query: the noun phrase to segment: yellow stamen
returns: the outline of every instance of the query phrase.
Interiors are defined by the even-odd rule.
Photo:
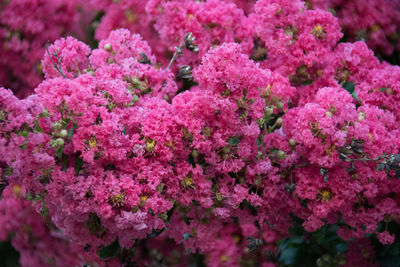
[[[380,26],[378,24],[374,24],[371,29],[372,34],[373,33],[378,31],[379,29],[380,31]]]
[[[145,205],[146,201],[148,198],[148,196],[141,196],[140,199],[139,206],[141,206],[141,207]]]
[[[320,32],[323,30],[322,26],[319,24],[317,24],[314,28],[315,31]]]
[[[131,10],[127,10],[126,12],[125,10],[125,16],[127,20],[130,24],[134,23],[137,19],[137,14],[136,14],[132,11]]]
[[[165,141],[165,146],[170,147],[168,148],[173,148],[174,147],[173,142],[171,139],[170,141],[166,142]]]
[[[241,237],[240,236],[235,234],[234,236],[233,234],[233,240],[236,242],[234,243],[239,243],[241,239]]]
[[[190,175],[186,175],[188,176],[185,176],[184,180],[181,181],[181,185],[184,187],[191,187],[193,184],[193,180],[191,176]]]
[[[22,190],[20,185],[13,185],[12,190],[15,195],[20,196],[22,195]]]
[[[231,258],[229,256],[225,255],[221,255],[220,260],[222,262],[226,262]]]
[[[150,138],[146,138],[146,144],[145,142],[146,150],[149,152],[153,152],[154,148],[156,145],[156,141]]]
[[[311,32],[314,36],[315,38],[319,39],[323,39],[325,36],[325,32],[323,28],[320,24],[317,24],[313,29]]]
[[[331,156],[333,152],[336,148],[336,145],[332,145],[327,149],[325,150],[327,151],[325,151],[327,155]]]
[[[332,198],[332,194],[330,190],[328,189],[322,189],[321,191],[320,189],[319,197],[324,201],[328,201]]]
[[[95,136],[92,136],[89,141],[89,144],[90,148],[96,148],[97,146],[97,141]]]
[[[113,205],[118,206],[122,205],[123,202],[125,197],[125,193],[122,192],[122,193],[114,195],[113,194],[110,198]]]

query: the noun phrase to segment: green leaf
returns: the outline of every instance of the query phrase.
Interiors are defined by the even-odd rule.
[[[24,131],[20,132],[19,134],[24,137],[28,137],[28,132]]]
[[[68,129],[68,137],[71,138],[73,137],[74,130],[78,128],[76,124],[77,123],[73,123],[72,127]]]
[[[34,130],[37,132],[43,133],[43,131],[39,124],[39,119],[42,118],[49,117],[49,114],[47,110],[45,108],[44,111],[38,115],[34,122]]]
[[[6,241],[8,242],[0,242],[0,256],[2,260],[1,262],[3,267],[11,267],[20,266],[19,261],[20,253],[14,249],[10,241]]]
[[[75,175],[77,176],[79,175],[79,171],[80,171],[84,163],[83,159],[80,157],[79,157],[75,159],[74,169],[75,171]]]
[[[21,148],[19,149],[25,150],[27,147],[27,140],[25,140],[23,145],[19,147]]]
[[[194,237],[189,233],[184,233],[183,237],[184,236],[183,242],[184,241],[189,240],[187,239]]]
[[[228,141],[229,144],[232,145],[238,145],[240,141],[237,137],[231,137]]]
[[[294,236],[287,238],[281,241],[280,246],[281,249],[295,245],[298,245],[303,243],[303,237],[299,236]]]
[[[64,146],[60,146],[57,148],[56,155],[58,158],[62,158],[63,152],[63,150]]]
[[[286,265],[295,263],[297,259],[297,257],[299,250],[298,248],[288,248],[284,250],[283,250],[280,256],[279,261],[280,262]]]
[[[355,91],[355,86],[354,82],[346,82],[343,84],[343,88],[347,91],[352,95],[354,99],[358,99],[358,98]]]
[[[343,88],[351,94],[355,91],[355,86],[354,82],[346,82],[343,84]]]
[[[37,132],[43,133],[43,131],[38,122],[38,118],[37,120],[35,120],[34,125],[34,127],[35,125],[34,130]]]
[[[68,163],[68,158],[69,157],[66,156],[62,157],[62,171],[66,171],[66,170]]]
[[[42,204],[42,207],[40,209],[40,215],[43,217],[47,217],[49,214],[49,210],[46,206]]]
[[[27,200],[32,201],[34,198],[30,192],[28,191],[26,191],[26,196],[25,196]]]
[[[99,257],[102,259],[112,257],[118,256],[117,255],[120,249],[119,243],[117,238],[114,242],[107,246],[103,246],[99,252]]]
[[[67,136],[70,138],[74,137],[73,136],[73,131],[74,131],[73,127],[69,129],[68,128],[68,132]]]

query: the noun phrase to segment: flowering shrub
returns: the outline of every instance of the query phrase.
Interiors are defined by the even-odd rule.
[[[114,1],[92,0],[88,3],[68,2],[85,6],[87,14],[98,9],[104,13],[94,33],[99,45],[92,48],[74,37],[62,37],[45,49],[42,38],[27,39],[27,45],[37,45],[42,54],[43,79],[28,98],[19,99],[8,89],[0,88],[0,220],[4,226],[0,232],[0,240],[10,240],[21,255],[21,264],[25,266],[67,266],[89,264],[96,266],[187,266],[203,259],[208,266],[274,266],[278,264],[316,264],[320,266],[375,266],[387,247],[394,245],[400,210],[400,130],[399,125],[400,67],[378,60],[369,46],[389,55],[394,51],[381,38],[394,33],[384,26],[380,35],[371,35],[367,42],[339,42],[343,36],[340,26],[347,24],[345,8],[339,18],[320,8],[337,7],[339,1],[316,1],[311,9],[310,2],[281,0],[235,1],[210,0],[206,1],[179,0],[167,1]],[[14,71],[32,66],[3,50],[11,58],[3,64]],[[9,14],[8,8],[19,1],[9,1],[0,11]],[[382,12],[396,17],[396,9],[385,8]],[[302,249],[311,255],[308,259],[300,259]],[[313,254],[316,243],[323,249]],[[386,7],[396,3],[382,0]]]

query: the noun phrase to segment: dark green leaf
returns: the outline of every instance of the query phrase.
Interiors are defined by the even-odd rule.
[[[36,121],[35,119],[34,126],[35,124],[34,130],[37,132],[43,133],[43,131],[38,122],[38,118]]]
[[[287,265],[290,264],[292,264],[296,262],[297,257],[299,250],[298,248],[288,248],[284,250],[283,250],[280,256],[279,261],[280,262]]]
[[[228,141],[229,144],[232,145],[238,145],[240,141],[239,139],[235,137],[231,137]]]
[[[62,158],[63,152],[63,148],[65,147],[62,146],[60,146],[57,148],[56,155],[58,158]]]
[[[49,115],[48,111],[45,108],[44,111],[38,115],[34,122],[34,129],[36,132],[40,132],[43,133],[43,131],[39,124],[39,119],[42,118],[48,117]]]
[[[114,242],[109,245],[104,247],[104,245],[101,249],[99,253],[99,257],[102,259],[112,257],[118,256],[117,255],[120,249],[119,243],[117,238]]]
[[[80,157],[79,157],[75,159],[74,170],[75,170],[75,174],[76,176],[79,175],[79,171],[80,171],[82,167],[84,162],[82,158]]]
[[[68,158],[69,157],[66,156],[62,157],[62,171],[66,171],[66,170],[68,163]]]
[[[343,84],[343,88],[351,94],[355,91],[355,86],[354,82],[346,82]]]
[[[15,250],[11,244],[11,242],[0,242],[0,256],[2,260],[1,261],[1,266],[6,267],[15,267],[20,266],[19,261],[19,256],[20,258],[19,252]]]
[[[346,82],[343,84],[343,88],[347,91],[352,95],[354,99],[358,99],[358,98],[355,91],[355,86],[354,82]]]
[[[23,150],[25,150],[27,147],[27,138],[22,146],[19,147]]]
[[[74,122],[72,126],[72,127],[68,129],[68,137],[71,138],[73,137],[74,130],[78,128],[76,124]]]
[[[68,132],[67,136],[70,138],[74,137],[73,136],[73,131],[74,131],[73,127],[69,129],[68,128]]]

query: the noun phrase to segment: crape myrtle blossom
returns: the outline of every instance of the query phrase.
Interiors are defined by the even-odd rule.
[[[45,73],[48,78],[36,88],[36,94],[25,100],[16,100],[8,90],[2,90],[2,109],[3,115],[2,148],[8,157],[4,165],[13,172],[6,176],[7,181],[23,183],[26,187],[25,193],[41,200],[33,206],[39,211],[45,209],[51,221],[73,241],[94,252],[102,245],[108,245],[118,238],[120,245],[128,249],[140,240],[157,231],[178,232],[177,242],[185,233],[185,228],[171,228],[168,213],[175,206],[180,207],[172,218],[191,217],[188,227],[192,229],[190,241],[184,243],[185,247],[210,252],[214,246],[209,242],[195,241],[205,237],[199,230],[211,233],[231,222],[231,216],[240,217],[240,227],[251,226],[253,230],[238,234],[243,240],[247,234],[260,235],[254,223],[259,222],[261,228],[271,232],[267,242],[271,244],[288,234],[286,229],[275,228],[280,219],[275,219],[274,226],[269,226],[265,218],[281,213],[282,205],[263,208],[263,197],[278,204],[278,194],[262,193],[264,187],[274,187],[287,196],[284,185],[276,173],[278,169],[272,165],[283,159],[281,150],[261,151],[256,143],[267,133],[267,122],[262,125],[260,120],[278,120],[273,113],[284,109],[281,103],[296,91],[286,79],[261,68],[244,54],[238,44],[226,44],[215,50],[209,57],[227,57],[226,69],[207,77],[195,72],[204,85],[174,97],[171,104],[167,100],[175,94],[177,88],[169,70],[156,68],[147,62],[141,62],[143,55],[155,62],[148,45],[137,35],[131,35],[126,29],[111,33],[89,57],[85,45],[72,38],[62,39],[49,48],[50,53],[43,60],[50,63],[73,54],[73,60],[61,62],[58,71]],[[260,215],[251,219],[249,211],[240,206],[245,202],[260,208]],[[249,89],[241,92],[230,79],[231,75],[242,76],[240,85]],[[204,59],[203,68],[219,68],[217,61]],[[266,116],[264,110],[267,104],[278,105]],[[207,85],[215,76],[226,81]],[[289,215],[287,211],[279,216],[288,223]],[[254,71],[264,75],[254,79],[249,79]],[[234,74],[236,68],[246,68],[247,72]],[[238,249],[245,251],[246,243],[240,243]],[[29,159],[29,154],[38,156]],[[281,127],[275,121],[274,127]]]
[[[22,98],[32,93],[32,89],[38,85],[43,79],[43,66],[40,61],[45,51],[45,44],[52,42],[64,35],[71,34],[84,38],[86,29],[86,24],[92,16],[90,11],[86,9],[85,1],[75,0],[70,1],[58,0],[53,1],[39,0],[35,1],[25,0],[12,0],[8,1],[3,1],[0,5],[0,86],[11,88]]]
[[[386,225],[399,220],[400,171],[399,87],[400,68],[378,60],[364,42],[338,43],[342,35],[338,19],[323,9],[308,9],[304,1],[260,0],[243,10],[244,1],[148,1],[146,6],[136,1],[93,1],[89,4],[106,11],[96,34],[100,41],[95,49],[72,37],[61,38],[48,47],[42,60],[44,79],[35,89],[35,93],[24,99],[19,99],[8,89],[0,88],[0,184],[2,191],[0,203],[0,218],[6,225],[0,236],[4,241],[10,233],[15,233],[14,246],[23,256],[20,262],[27,267],[31,240],[44,251],[33,258],[40,265],[44,257],[63,264],[95,263],[108,266],[129,265],[134,261],[139,264],[189,264],[191,254],[202,253],[208,266],[273,266],[279,257],[278,242],[290,236],[290,228],[300,219],[306,232],[312,233],[330,224],[338,225],[337,235],[350,244],[346,255],[334,255],[346,265],[361,264],[374,266],[374,251],[367,241],[372,236],[385,245],[393,243],[396,237]],[[25,215],[30,218],[25,223],[42,234],[32,237],[22,222],[14,223],[9,217]],[[71,252],[69,256],[57,255],[57,246]],[[154,27],[159,37],[145,30]],[[105,252],[114,249],[109,258]]]
[[[24,188],[16,184],[10,184],[3,192],[0,204],[0,219],[2,227],[0,234],[0,240],[5,241],[10,235],[13,246],[20,252],[20,263],[24,266],[72,266],[84,262],[101,266],[100,260],[96,254],[84,251],[83,247],[69,241],[68,238],[59,231],[54,229],[53,225],[34,210],[31,204],[23,195]]]
[[[335,24],[339,22],[346,41],[364,40],[372,50],[383,56],[397,55],[400,45],[398,32],[400,27],[399,4],[397,0],[375,0],[364,6],[364,1],[354,0],[349,1],[337,0],[287,1],[254,1],[232,0],[198,1],[190,0],[156,1],[120,0],[29,1],[23,0],[9,0],[0,5],[1,22],[0,43],[2,47],[1,57],[0,86],[9,87],[21,97],[31,94],[33,88],[42,81],[44,66],[39,63],[45,52],[45,45],[63,36],[71,35],[90,41],[93,45],[93,39],[100,40],[107,38],[111,31],[121,28],[127,28],[133,33],[138,33],[149,43],[160,64],[167,66],[171,54],[187,32],[193,32],[201,53],[186,53],[179,60],[177,66],[188,65],[194,66],[200,63],[200,59],[209,48],[227,42],[237,42],[253,54],[255,59],[267,57],[267,49],[271,55],[269,68],[287,65],[292,69],[304,64],[308,67],[310,60],[323,54],[321,49],[309,50],[310,46],[315,46],[310,33],[327,42],[341,36],[339,29]],[[273,59],[275,53],[281,53],[280,59],[291,60],[293,64],[280,64],[277,58]],[[276,28],[266,27],[266,23],[275,24]],[[336,17],[338,21],[333,21],[331,13]],[[288,48],[291,52],[282,55]],[[308,56],[301,56],[305,52]],[[294,58],[288,57],[292,53]],[[177,70],[175,64],[172,69]]]
[[[356,0],[347,1],[339,0],[330,0],[326,1],[316,0],[307,1],[308,8],[320,8],[326,10],[330,10],[338,19],[343,31],[348,39],[348,41],[365,40],[369,47],[378,53],[386,55],[392,55],[394,51],[400,51],[399,33],[400,25],[400,3],[395,0],[382,0],[372,1],[366,6],[364,1]]]

